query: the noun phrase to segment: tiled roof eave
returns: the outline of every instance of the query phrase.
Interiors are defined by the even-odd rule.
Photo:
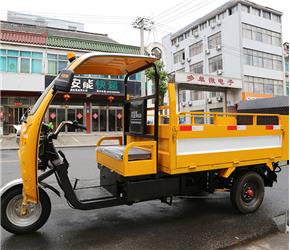
[[[61,37],[51,37],[49,36],[47,40],[47,45],[50,46],[62,48],[63,47],[75,49],[87,50],[92,51],[109,52],[130,53],[136,54],[140,54],[140,48],[135,46],[113,43],[105,43],[97,41],[92,41],[76,39],[73,39]]]

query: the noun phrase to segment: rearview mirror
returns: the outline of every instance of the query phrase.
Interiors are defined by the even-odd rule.
[[[73,71],[69,70],[62,70],[55,80],[53,88],[55,91],[68,92],[70,91],[71,85],[74,75]]]

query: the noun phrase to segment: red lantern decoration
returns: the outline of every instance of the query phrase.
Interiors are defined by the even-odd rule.
[[[67,92],[66,94],[63,95],[65,96],[63,96],[65,100],[66,103],[70,98],[70,96]]]
[[[113,96],[108,96],[108,100],[111,105],[112,101],[116,98]]]

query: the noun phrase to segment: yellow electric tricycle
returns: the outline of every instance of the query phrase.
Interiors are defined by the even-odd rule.
[[[131,205],[137,202],[158,199],[170,205],[174,196],[189,196],[201,191],[212,193],[218,189],[229,190],[233,207],[244,214],[256,211],[262,203],[265,186],[271,186],[276,179],[276,171],[280,170],[279,161],[288,160],[288,116],[265,114],[258,114],[177,112],[179,102],[176,93],[181,88],[192,88],[189,83],[178,84],[173,81],[168,84],[169,106],[159,106],[159,76],[155,64],[156,58],[136,55],[88,53],[76,59],[71,53],[69,66],[59,74],[47,88],[27,115],[22,121],[18,151],[22,178],[9,183],[1,189],[1,226],[11,233],[20,234],[34,232],[44,225],[50,215],[51,203],[45,189],[49,189],[60,196],[60,189],[70,205],[75,209],[86,210],[122,205]],[[100,170],[100,186],[88,187],[91,193],[95,189],[95,196],[86,196],[83,187],[80,193],[76,183],[72,184],[68,177],[69,164],[63,152],[55,148],[53,143],[64,126],[85,129],[85,126],[75,121],[64,121],[53,131],[43,120],[49,105],[58,92],[69,92],[75,74],[120,75],[125,75],[124,84],[123,114],[124,112],[123,136],[115,137],[103,137],[97,142],[96,153],[97,164]],[[127,92],[129,76],[153,66],[155,74],[155,92],[151,95],[132,97]],[[54,174],[57,180],[59,188],[46,184],[45,179]],[[107,195],[101,196],[97,195],[99,189],[105,190]],[[119,145],[107,145],[114,140]]]

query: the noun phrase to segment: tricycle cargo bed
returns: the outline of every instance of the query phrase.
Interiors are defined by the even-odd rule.
[[[156,172],[163,172],[169,174],[182,174],[203,171],[220,170],[221,176],[228,171],[225,177],[238,167],[262,164],[272,170],[273,163],[288,159],[288,116],[267,114],[213,113],[182,112],[177,114],[169,119],[164,119],[163,115],[159,115],[158,138],[158,167],[155,168],[151,165],[147,165],[146,160],[142,159],[134,159],[130,157],[130,150],[127,161],[122,158],[117,159],[113,152],[116,148],[121,156],[125,147],[100,146],[97,150],[97,158],[99,163],[124,176],[136,175],[141,175],[150,174]],[[145,141],[133,135],[126,135],[127,142],[130,143],[153,143],[153,141]],[[265,117],[269,117],[273,120],[277,121],[275,125],[271,124],[265,125],[260,123]],[[195,124],[196,118],[201,118],[210,120],[212,124]],[[153,134],[153,124],[147,124],[146,134]],[[140,150],[147,153],[147,158],[151,154],[146,147]],[[242,118],[246,118],[246,125],[241,125]],[[104,156],[105,150],[112,151]],[[133,162],[135,167],[129,167]],[[180,122],[183,117],[183,123]],[[162,120],[167,123],[161,123]],[[145,153],[142,157],[146,157]]]

